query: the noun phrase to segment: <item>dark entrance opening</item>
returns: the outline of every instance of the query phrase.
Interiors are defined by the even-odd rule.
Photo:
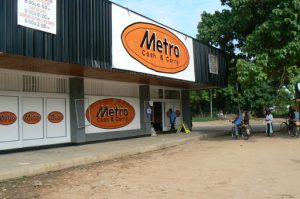
[[[153,119],[152,124],[156,132],[157,131],[161,131],[163,130],[162,125],[162,102],[154,102],[153,107]]]

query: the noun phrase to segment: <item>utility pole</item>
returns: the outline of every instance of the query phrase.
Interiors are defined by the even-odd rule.
[[[212,89],[210,89],[210,117],[213,118],[212,107]]]
[[[239,114],[241,113],[240,104],[239,98],[239,94],[238,83],[236,83],[237,96],[237,100],[238,104]]]

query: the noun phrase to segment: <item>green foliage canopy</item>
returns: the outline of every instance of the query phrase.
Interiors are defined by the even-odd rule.
[[[281,106],[285,106],[290,103],[294,93],[294,87],[295,83],[300,81],[300,0],[221,0],[222,4],[227,6],[228,9],[218,11],[213,14],[202,12],[202,20],[198,25],[198,33],[197,38],[207,44],[219,47],[227,53],[229,66],[229,87],[234,87],[237,83],[239,88],[239,93],[232,93],[239,101],[243,108],[248,108],[258,110],[265,106],[277,105]]]

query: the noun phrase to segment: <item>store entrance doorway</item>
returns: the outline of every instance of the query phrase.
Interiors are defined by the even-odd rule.
[[[157,131],[161,131],[163,130],[163,126],[162,111],[162,102],[154,102],[153,105],[153,115],[152,124],[156,132]]]

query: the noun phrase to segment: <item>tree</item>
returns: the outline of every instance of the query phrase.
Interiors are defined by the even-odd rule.
[[[228,7],[220,12],[218,11],[213,14],[206,13],[202,13],[202,20],[198,25],[198,33],[197,38],[207,44],[217,46],[226,52],[230,70],[229,84],[232,88],[237,83],[239,86],[239,92],[238,99],[243,107],[248,107],[252,109],[258,110],[265,106],[270,106],[276,104],[281,104],[283,99],[281,95],[283,95],[282,89],[290,91],[285,100],[290,101],[294,91],[294,85],[300,78],[300,0],[288,0],[284,1],[280,0],[221,0],[222,4]]]
[[[199,90],[195,91],[191,91],[190,96],[191,107],[192,113],[196,114],[200,113],[204,113],[203,112],[205,108],[205,104],[209,103],[210,98],[209,93],[209,91],[203,90]]]

